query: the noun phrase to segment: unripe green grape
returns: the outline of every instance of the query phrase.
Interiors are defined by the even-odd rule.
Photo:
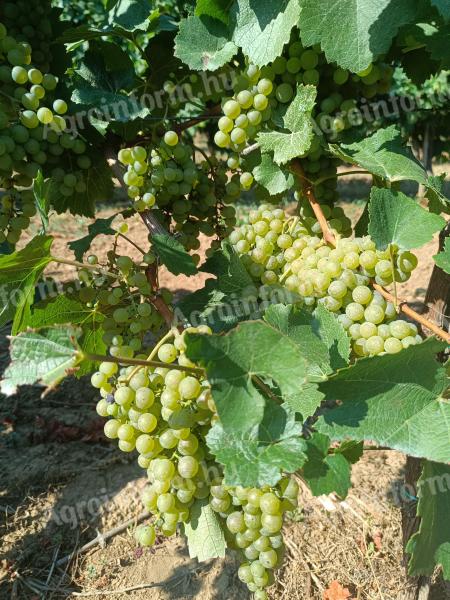
[[[254,108],[258,111],[262,111],[266,109],[268,105],[268,100],[266,96],[264,95],[265,94],[257,93],[253,99],[253,104]]]
[[[237,94],[236,99],[239,104],[241,108],[248,109],[251,105],[252,107],[253,99],[253,95],[250,91],[246,90],[243,90]]]
[[[347,316],[354,321],[358,321],[364,318],[364,309],[362,305],[358,303],[354,302],[353,302],[349,304],[348,304],[345,311]]]
[[[267,78],[262,78],[258,83],[257,88],[259,93],[265,95],[265,96],[269,96],[273,90],[273,84],[271,80]]]
[[[235,144],[239,145],[245,143],[247,136],[245,130],[241,128],[237,127],[232,130],[232,131],[230,135],[231,141]]]
[[[164,136],[164,141],[167,145],[172,147],[177,145],[179,140],[178,135],[175,131],[167,131]]]
[[[260,507],[262,512],[265,513],[274,515],[278,513],[280,509],[281,505],[280,501],[274,493],[270,492],[262,495],[260,499]]]
[[[364,312],[364,316],[366,320],[375,324],[379,324],[383,322],[385,315],[385,311],[380,305],[372,304],[366,308]]]
[[[359,330],[359,334],[356,338],[362,337],[366,339],[368,339],[371,337],[376,336],[378,332],[377,327],[374,323],[370,322],[365,322],[360,325]]]
[[[114,398],[116,403],[122,406],[129,405],[134,400],[135,394],[133,390],[127,386],[123,386],[118,388],[114,394]]]
[[[376,355],[382,353],[384,350],[384,339],[381,337],[376,335],[367,339],[365,348],[368,354]]]
[[[117,439],[118,435],[118,430],[121,425],[121,423],[117,420],[115,419],[111,419],[105,423],[104,428],[104,432],[106,437],[110,439]]]
[[[137,425],[139,430],[144,433],[150,433],[156,429],[158,423],[156,418],[153,414],[149,413],[144,413],[146,414],[141,415],[138,419]]]
[[[135,437],[135,431],[133,426],[128,424],[122,424],[119,428],[117,432],[118,438],[121,440],[129,442],[133,441]]]
[[[92,386],[99,389],[100,388],[107,382],[107,376],[103,373],[99,372],[97,372],[93,374],[91,378],[91,382]]]
[[[353,299],[356,303],[363,304],[368,304],[372,299],[372,292],[369,287],[365,286],[357,286],[353,289],[352,294]]]
[[[37,112],[37,116],[39,121],[44,124],[50,124],[53,120],[53,114],[51,110],[45,107],[41,107]]]
[[[30,110],[26,110],[21,113],[20,118],[21,121],[24,126],[30,129],[33,129],[39,126],[39,120],[35,112]]]
[[[143,387],[136,390],[136,394],[135,401],[136,406],[141,409],[147,409],[151,407],[154,403],[155,397],[154,393],[149,387]]]
[[[148,525],[146,526],[141,526],[136,529],[135,538],[137,542],[141,545],[145,547],[149,547],[153,545],[155,541],[156,537],[155,529],[152,526]]]
[[[294,91],[292,85],[288,83],[283,83],[276,87],[276,92],[275,92],[277,100],[282,103],[287,103],[291,101],[293,97]]]
[[[396,320],[389,324],[391,335],[400,340],[410,335],[411,330],[410,329],[410,325],[405,321],[400,320]]]
[[[108,377],[111,377],[118,372],[118,366],[116,363],[108,362],[102,362],[99,367],[99,371],[104,374]]]
[[[314,69],[317,65],[319,60],[318,56],[314,50],[308,49],[301,54],[300,59],[302,67],[306,70],[310,69]]]
[[[222,131],[217,131],[214,136],[214,140],[217,146],[221,148],[225,148],[229,147],[230,143],[230,136]]]
[[[384,345],[384,350],[389,354],[395,354],[401,351],[403,348],[402,342],[398,339],[394,337],[390,337],[385,340]]]
[[[231,119],[236,119],[239,115],[241,111],[240,103],[235,100],[229,100],[224,104],[223,109],[223,111],[225,115]]]

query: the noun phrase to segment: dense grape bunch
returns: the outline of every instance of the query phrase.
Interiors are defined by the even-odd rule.
[[[121,163],[128,168],[123,178],[128,188],[128,194],[133,201],[135,209],[139,212],[154,208],[169,228],[174,221],[174,230],[177,234],[177,238],[187,250],[197,250],[200,246],[199,233],[221,239],[231,232],[236,222],[234,207],[230,205],[240,192],[240,187],[228,181],[225,167],[213,157],[196,162],[195,149],[181,141],[177,133],[169,129],[156,146],[147,148],[140,146],[120,150],[118,156]],[[194,255],[198,261],[200,256]],[[218,245],[213,243],[213,248]]]
[[[320,303],[335,315],[351,338],[354,352],[357,356],[375,355],[385,353],[396,353],[403,349],[421,342],[416,325],[398,319],[396,307],[370,286],[373,281],[383,286],[396,282],[406,282],[417,263],[415,255],[409,252],[400,252],[393,244],[384,251],[377,251],[373,241],[368,237],[351,239],[339,238],[335,248],[325,243],[315,220],[308,216],[306,224],[297,217],[287,218],[282,209],[274,209],[269,205],[263,205],[249,214],[249,223],[238,228],[230,235],[230,239],[254,281],[270,286],[282,285],[299,296],[304,305],[313,307]],[[347,219],[339,207],[328,213],[332,218],[330,222],[339,231],[347,227]]]
[[[389,66],[375,63],[359,74],[352,74],[336,65],[328,64],[319,46],[305,48],[299,40],[297,32],[292,35],[291,43],[287,45],[283,54],[272,63],[260,69],[247,60],[246,67],[235,79],[233,97],[224,99],[222,103],[223,116],[219,120],[214,140],[218,147],[233,151],[227,164],[232,169],[246,162],[238,157],[244,148],[255,141],[260,131],[270,131],[280,125],[280,117],[295,97],[297,85],[316,85],[318,98],[313,116],[325,137],[335,142],[340,133],[352,126],[351,115],[357,104],[354,98],[361,94],[367,99],[390,90],[393,71]],[[330,204],[337,199],[335,174],[339,161],[329,156],[325,149],[322,136],[315,135],[308,151],[301,156],[304,170],[307,176],[314,180],[318,173],[325,181],[315,186],[315,194],[318,199]]]
[[[5,26],[0,24],[0,185],[9,192],[3,203],[1,232],[12,247],[20,239],[20,232],[28,226],[27,218],[32,217],[28,193],[17,192],[17,187],[29,187],[40,170],[46,176],[51,176],[58,184],[58,192],[67,202],[76,195],[86,192],[87,186],[84,173],[92,166],[92,159],[86,154],[87,146],[84,140],[66,131],[66,122],[63,116],[68,111],[68,105],[64,100],[54,95],[58,82],[56,77],[35,67],[31,46],[26,42],[19,42],[9,34]],[[8,222],[3,224],[5,215],[11,216]],[[65,203],[59,210],[65,210]]]

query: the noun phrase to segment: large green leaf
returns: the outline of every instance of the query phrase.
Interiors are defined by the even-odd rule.
[[[50,190],[51,180],[45,181],[41,170],[33,182],[33,192],[34,194],[36,207],[41,220],[44,234],[47,230],[49,221],[48,215],[50,207]]]
[[[294,179],[292,174],[281,169],[274,161],[270,154],[266,153],[262,155],[260,164],[254,168],[253,173],[256,181],[261,185],[266,188],[271,195],[276,195],[292,188],[294,183]]]
[[[48,181],[50,200],[52,206],[59,215],[68,211],[72,214],[95,218],[96,203],[110,201],[112,197],[114,188],[112,178],[112,172],[107,163],[101,157],[97,157],[90,168],[77,173],[78,180],[84,182],[86,188],[85,192],[81,193],[76,192],[73,196],[68,197],[61,194],[61,183],[52,178]]]
[[[360,166],[375,175],[389,181],[413,180],[421,184],[426,184],[427,176],[425,169],[414,157],[410,148],[404,144],[400,130],[393,125],[384,129],[380,129],[371,135],[350,143],[342,143],[338,145],[330,145],[331,151],[342,160]]]
[[[302,476],[306,481],[315,496],[319,496],[324,494],[337,493],[341,498],[345,498],[351,485],[350,477],[351,471],[349,462],[342,453],[333,453],[329,454],[330,440],[327,436],[319,433],[314,433],[311,438],[306,441],[306,453],[307,459],[302,469]]]
[[[200,562],[216,558],[224,558],[226,550],[226,543],[224,533],[218,516],[211,507],[207,498],[202,500],[196,500],[190,509],[190,519],[184,526],[184,530],[187,540],[190,558],[197,558]]]
[[[242,50],[245,55],[249,57],[250,61],[259,66],[265,65],[273,61],[282,53],[284,45],[289,42],[292,28],[297,24],[300,14],[299,0],[279,0],[275,2],[268,0],[237,0],[232,9],[232,17],[234,24],[233,40]]]
[[[446,213],[450,213],[450,200],[444,195],[444,186],[446,179],[445,173],[437,176],[429,176],[426,183],[427,189],[426,194],[425,194],[429,202],[428,207],[430,211],[439,214],[442,212]]]
[[[100,234],[107,235],[113,235],[117,232],[110,226],[117,215],[114,215],[104,219],[99,218],[93,223],[88,226],[88,234],[82,238],[69,242],[68,247],[74,252],[76,260],[80,261],[83,259],[83,255],[88,251],[94,239]]]
[[[191,16],[181,21],[178,34],[176,38],[175,51],[175,55],[192,69],[197,70],[209,70],[214,71],[230,61],[237,51],[237,47],[230,39],[228,28],[223,22],[215,18],[203,14],[202,16]]]
[[[307,377],[307,363],[301,350],[295,342],[281,332],[260,321],[242,323],[225,335],[208,335],[186,334],[187,356],[193,361],[205,367],[220,420],[225,431],[232,434],[246,433],[263,422],[267,402],[283,402],[295,404],[304,417],[310,415],[303,413],[311,410],[311,398],[305,398],[305,387],[309,390],[310,383]],[[317,405],[321,402],[319,396]]]
[[[279,165],[287,163],[288,161],[305,153],[310,147],[313,135],[313,122],[311,114],[314,107],[317,93],[317,87],[309,85],[299,85],[294,99],[287,109],[284,115],[281,119],[283,126],[288,132],[279,131],[265,132],[258,133],[257,140],[263,153],[268,152],[273,153],[274,161]]]
[[[301,7],[300,32],[303,45],[308,46],[320,43],[329,63],[336,62],[340,66],[355,72],[363,71],[379,56],[387,52],[400,27],[412,21],[416,13],[416,0],[354,0],[300,0]]]
[[[88,307],[76,298],[64,294],[60,294],[55,298],[51,298],[35,305],[29,319],[28,325],[33,328],[38,328],[49,327],[56,324],[70,324],[80,326],[82,333],[78,341],[81,351],[87,354],[96,354],[104,355],[107,349],[103,339],[104,331],[102,327],[104,316],[98,310]],[[79,376],[92,372],[95,368],[95,364],[89,361],[83,361],[76,373]]]
[[[264,318],[269,324],[282,332],[298,345],[308,363],[308,372],[319,379],[326,379],[328,375],[339,368],[348,366],[350,351],[350,343],[348,335],[333,315],[324,307],[319,305],[314,313],[305,309],[296,308],[295,306],[278,304],[269,307],[266,311]]]
[[[195,15],[199,16],[203,15],[207,15],[214,18],[221,20],[224,24],[228,25],[229,21],[229,16],[230,8],[234,1],[235,0],[197,0],[195,11]]]
[[[137,29],[146,30],[153,11],[153,3],[149,0],[116,0],[109,14],[109,20],[110,24],[119,26],[127,31],[132,32]]]
[[[450,236],[445,241],[444,249],[439,253],[433,256],[433,258],[437,266],[450,275]]]
[[[397,244],[401,248],[407,250],[420,247],[433,239],[434,234],[439,231],[445,226],[446,222],[441,216],[428,212],[416,202],[401,192],[397,192],[387,189],[374,187],[371,191],[369,207],[370,220],[368,230],[369,234],[379,249],[384,249],[391,243]]]
[[[47,236],[37,236],[30,241],[25,248],[8,255],[0,256],[1,305],[0,312],[0,327],[13,320],[12,333],[17,333],[27,326],[30,313],[30,307],[34,300],[35,286],[40,276],[51,260],[50,249],[54,238]]]
[[[431,338],[421,344],[406,349],[397,354],[362,359],[346,369],[340,371],[328,381],[319,386],[328,402],[341,402],[337,407],[328,410],[319,420],[317,424],[319,431],[327,435],[333,440],[370,440],[381,446],[386,446],[403,452],[409,455],[441,462],[450,462],[450,401],[441,396],[448,384],[444,367],[436,361],[435,355],[446,347],[445,343]]]
[[[217,461],[224,466],[225,485],[251,487],[267,485],[275,486],[282,476],[283,472],[294,472],[304,465],[306,444],[302,436],[302,425],[295,422],[294,418],[281,407],[273,403],[267,405],[263,421],[259,424],[244,432],[228,432],[218,423],[212,427],[206,438],[208,446],[215,456]]]
[[[413,576],[426,575],[431,576],[436,566],[441,565],[445,579],[450,581],[450,466],[425,461],[420,479],[417,485],[419,499],[417,509],[417,515],[421,518],[419,530],[410,538],[405,551],[411,555],[409,565],[409,574]]]
[[[170,272],[176,275],[182,274],[189,275],[193,275],[197,273],[197,269],[192,258],[179,242],[174,238],[167,234],[157,234],[152,236],[152,243],[153,249],[157,254],[162,262]]]
[[[19,385],[29,385],[37,383],[50,387],[54,387],[74,369],[82,359],[82,355],[79,351],[77,339],[80,332],[72,327],[54,327],[40,330],[29,330],[11,338],[10,353],[11,361],[4,374],[1,384],[1,392],[7,395],[15,394]]]

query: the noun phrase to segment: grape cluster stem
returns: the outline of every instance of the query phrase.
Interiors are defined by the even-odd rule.
[[[320,225],[323,235],[324,240],[328,243],[334,246],[336,245],[336,240],[334,235],[329,227],[320,205],[315,197],[312,187],[305,178],[303,168],[299,159],[294,159],[291,163],[292,171],[299,177],[303,191]],[[423,326],[445,341],[450,345],[450,334],[439,327],[437,325],[415,311],[404,301],[398,299],[379,284],[373,283],[374,289],[378,291],[384,298],[398,306],[398,310]]]

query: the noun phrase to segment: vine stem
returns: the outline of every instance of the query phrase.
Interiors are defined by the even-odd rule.
[[[157,343],[150,353],[146,360],[151,362],[156,355],[160,347],[169,340],[176,336],[172,329],[164,335]],[[130,374],[125,381],[129,382],[134,375],[139,371],[139,368],[135,368]]]
[[[90,265],[89,263],[85,263],[73,260],[56,257],[52,256],[51,258],[54,262],[68,265],[76,267],[90,270],[95,271],[103,275],[117,279],[120,277],[117,274],[102,268],[97,265]]]
[[[321,208],[319,203],[315,197],[312,187],[305,178],[303,168],[299,159],[294,159],[291,163],[291,169],[300,179],[303,190],[320,225],[323,235],[324,240],[331,245],[336,246],[336,239],[330,228]],[[378,291],[384,298],[398,306],[398,309],[406,315],[426,328],[445,341],[450,345],[450,334],[422,315],[413,310],[405,301],[398,299],[379,284],[373,283],[374,289]]]
[[[211,118],[218,116],[221,112],[221,106],[220,104],[213,107],[206,113],[204,115],[200,115],[189,120],[183,123],[180,123],[175,126],[174,125],[174,129],[178,134],[185,130],[191,127],[207,120]]]
[[[173,369],[204,376],[205,372],[202,368],[185,366],[174,363],[166,363],[158,361],[141,359],[130,358],[109,356],[88,353],[83,355],[84,359],[94,362],[102,362],[149,367]]]
[[[319,203],[315,197],[312,187],[305,176],[303,168],[299,159],[294,159],[291,163],[291,169],[301,180],[301,184],[304,192],[318,221],[322,231],[324,240],[332,245],[336,245],[336,241],[334,235],[328,225],[328,223],[324,215]]]

